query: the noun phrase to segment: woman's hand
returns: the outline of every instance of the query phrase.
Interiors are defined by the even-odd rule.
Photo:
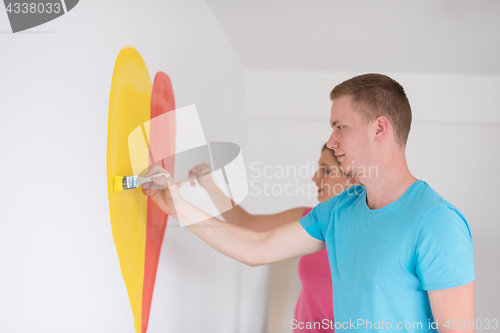
[[[175,203],[179,204],[182,199],[172,179],[163,176],[153,177],[151,182],[148,182],[142,185],[142,190],[145,195],[151,198],[160,209],[167,214],[172,216],[178,220],[177,212],[175,208]],[[143,177],[148,177],[160,173],[166,173],[167,171],[160,166],[155,164],[150,169]]]
[[[214,185],[214,182],[212,177],[210,173],[211,172],[209,164],[203,163],[196,166],[192,169],[189,172],[188,178],[189,177],[190,178],[194,177],[197,180],[201,187],[205,188],[205,189],[209,186]],[[195,186],[195,181],[191,179],[191,186]]]

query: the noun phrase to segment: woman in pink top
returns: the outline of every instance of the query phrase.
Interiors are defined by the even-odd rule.
[[[295,310],[295,319],[291,322],[294,328],[294,332],[333,332],[333,303],[331,274],[326,249],[300,258],[298,268],[299,277],[302,283],[302,287]],[[349,186],[356,182],[352,177],[343,175],[340,170],[340,166],[333,152],[324,145],[319,161],[319,168],[312,179],[318,187],[318,201],[323,202],[340,193]],[[255,215],[248,213],[239,205],[221,214],[227,222],[239,225],[246,228],[258,231],[271,230],[285,223],[292,222],[307,214],[312,208],[300,207],[291,209],[280,213],[267,215]],[[210,166],[202,164],[192,169],[189,174],[190,177],[196,177],[201,186],[207,191],[216,206],[225,207],[228,198],[217,186],[209,176],[200,177],[202,171]]]

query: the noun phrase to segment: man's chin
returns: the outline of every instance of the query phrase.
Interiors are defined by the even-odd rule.
[[[350,166],[346,168],[343,167],[342,162],[340,165],[340,169],[343,175],[348,176],[353,176],[354,174],[354,169],[351,167]]]

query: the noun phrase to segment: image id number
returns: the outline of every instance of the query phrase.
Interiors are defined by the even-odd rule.
[[[492,319],[494,320],[487,319],[483,320],[479,319],[474,320],[474,319],[465,320],[465,319],[458,320],[457,318],[452,320],[447,320],[443,326],[449,329],[467,329],[465,328],[472,329],[476,328],[479,329],[498,329],[499,326],[498,319]]]
[[[60,3],[9,3],[6,9],[8,13],[48,13],[48,14],[53,13],[57,14],[61,12],[62,8]]]

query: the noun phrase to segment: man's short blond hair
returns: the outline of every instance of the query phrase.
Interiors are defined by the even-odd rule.
[[[339,84],[331,91],[330,96],[332,101],[343,96],[352,96],[352,101],[356,109],[367,122],[371,122],[380,116],[385,116],[391,123],[393,127],[396,140],[400,146],[405,147],[411,126],[412,115],[411,108],[403,87],[397,82],[388,76],[380,74],[366,74],[354,77]]]

